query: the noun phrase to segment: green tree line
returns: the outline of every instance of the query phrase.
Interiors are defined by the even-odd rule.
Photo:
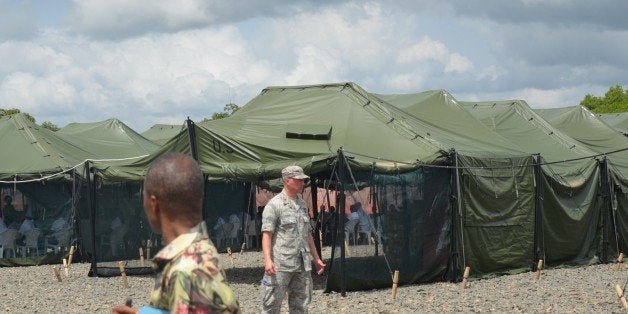
[[[624,89],[621,85],[616,85],[611,87],[610,87],[603,97],[600,97],[589,94],[588,93],[580,103],[580,104],[595,113],[607,113],[628,112],[628,89]]]
[[[14,114],[21,113],[21,112],[18,108],[4,109],[0,108],[0,117],[13,115]],[[59,127],[55,124],[49,121],[45,121],[40,125],[43,127],[50,130],[55,131],[59,130]],[[36,119],[31,115],[28,113],[23,113],[25,117],[31,121],[31,122],[36,123]]]

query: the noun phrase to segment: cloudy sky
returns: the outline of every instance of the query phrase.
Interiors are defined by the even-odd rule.
[[[0,0],[0,108],[18,108],[35,116],[38,122],[50,121],[61,127],[71,122],[91,122],[116,117],[141,133],[155,123],[181,123],[188,116],[197,121],[221,110],[230,101],[242,106],[267,86],[312,84],[352,81],[373,93],[409,93],[437,89],[446,89],[460,100],[524,99],[534,108],[574,106],[588,93],[601,96],[613,84],[628,86],[628,1],[618,0],[529,0],[317,1],[267,0],[263,1],[183,0],[54,0]]]

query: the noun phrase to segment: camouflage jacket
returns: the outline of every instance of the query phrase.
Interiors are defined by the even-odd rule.
[[[272,233],[272,259],[276,266],[278,271],[290,272],[299,271],[303,268],[307,271],[311,270],[311,256],[308,239],[311,229],[306,203],[299,196],[294,200],[292,200],[282,192],[271,199],[267,204],[263,212],[262,232],[267,231]]]
[[[187,233],[179,236],[156,254],[153,260],[152,268],[158,273],[150,300],[150,306],[163,309],[168,309],[172,313],[205,313],[228,312],[240,313],[239,303],[234,293],[227,284],[224,272],[219,266],[218,253],[209,239],[205,223],[201,222]]]

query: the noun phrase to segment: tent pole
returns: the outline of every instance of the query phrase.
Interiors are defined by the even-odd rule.
[[[82,244],[83,238],[82,231],[80,228],[80,214],[77,205],[78,200],[77,198],[78,192],[76,191],[77,187],[76,188],[77,182],[77,174],[75,168],[72,172],[72,222],[71,222],[73,226],[76,231],[76,246],[77,251],[82,260],[85,256],[84,248]]]
[[[316,178],[312,175],[310,182],[311,196],[312,200],[313,216],[314,221],[316,222],[313,236],[315,247],[319,257],[322,257],[321,253],[321,249],[320,240],[321,242],[319,231],[321,227],[320,220],[319,222],[318,203],[317,205],[318,194],[316,182]]]
[[[544,192],[544,182],[542,174],[541,163],[541,157],[538,153],[533,155],[534,167],[535,189],[535,214],[533,254],[532,267],[532,271],[536,271],[537,266],[537,262],[540,258],[542,249],[540,238],[540,234],[542,226],[542,219]]]
[[[609,233],[610,231],[608,218],[612,215],[612,207],[610,193],[610,175],[608,165],[608,160],[605,155],[602,160],[599,161],[599,165],[601,174],[601,184],[603,201],[602,212],[602,248],[601,259],[602,263],[608,263],[609,245]]]
[[[339,219],[338,208],[333,214],[333,215],[330,219],[334,219],[334,228],[331,232],[331,253],[329,267],[327,267],[326,271],[328,274],[332,274],[332,270],[334,265],[335,251],[337,243],[338,225]],[[328,285],[324,292],[329,294],[330,290]],[[338,195],[336,193],[335,204],[338,205]],[[329,193],[327,193],[328,201],[329,205]]]
[[[93,277],[97,277],[97,261],[96,236],[95,232],[96,226],[95,217],[96,213],[95,206],[95,199],[93,187],[94,185],[91,179],[90,161],[89,160],[85,162],[85,173],[87,189],[87,205],[90,213],[91,239],[92,250],[91,265],[90,270],[87,276]]]
[[[340,219],[341,212],[344,217],[345,212],[344,177],[344,168],[345,166],[344,155],[341,147],[338,151],[338,173],[339,181],[337,187],[338,195],[339,199],[337,211],[337,215],[336,228],[341,228],[340,232],[341,262],[341,296],[344,297],[346,296],[346,275],[345,244],[344,219]],[[342,222],[342,226],[340,225]]]
[[[460,227],[460,233],[464,232],[462,225],[458,226],[459,219],[462,213],[461,202],[460,175],[458,159],[458,155],[456,151],[452,149],[450,153],[450,157],[455,165],[455,169],[452,173],[453,178],[452,183],[455,188],[455,194],[451,197],[452,204],[451,208],[452,210],[451,217],[452,221],[451,236],[451,252],[452,282],[459,282],[459,268],[458,263],[459,253],[458,251],[456,231]]]
[[[243,196],[244,204],[247,204],[242,209],[240,229],[241,233],[243,237],[243,241],[239,243],[241,248],[242,243],[246,243],[247,248],[251,244],[247,243],[246,233],[248,226],[248,224],[245,224],[246,220],[245,219],[245,215],[249,216],[249,223],[250,225],[251,221],[249,213],[252,199],[250,194],[252,184],[249,182],[244,182],[244,191]]]
[[[193,159],[198,161],[197,149],[196,146],[195,125],[193,121],[188,117],[186,120],[187,127],[189,138],[190,152]]]

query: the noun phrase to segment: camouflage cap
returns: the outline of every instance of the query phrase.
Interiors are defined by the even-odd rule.
[[[301,179],[307,179],[310,177],[306,175],[305,175],[302,168],[298,166],[294,165],[296,166],[289,166],[283,169],[282,172],[282,178],[284,179],[288,178]]]

